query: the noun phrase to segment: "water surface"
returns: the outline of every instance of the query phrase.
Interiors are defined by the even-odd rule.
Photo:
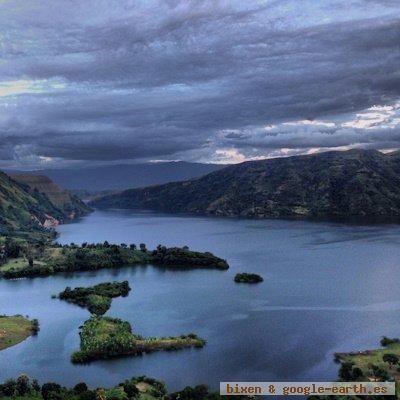
[[[26,373],[42,381],[56,381],[70,386],[84,380],[93,387],[114,385],[128,377],[144,374],[165,380],[171,390],[180,389],[187,385],[205,383],[217,389],[219,381],[328,380],[336,378],[338,367],[333,361],[333,352],[375,347],[382,335],[400,336],[400,230],[398,225],[373,225],[367,226],[275,220],[249,220],[175,216],[141,212],[112,210],[95,212],[76,223],[60,226],[60,243],[80,242],[146,243],[150,249],[158,244],[188,246],[194,250],[209,251],[227,259],[231,267],[228,271],[207,270],[173,271],[147,266],[63,275],[28,280],[0,281],[0,314],[26,314],[40,320],[40,334],[0,353],[0,380]],[[154,353],[142,357],[103,361],[81,366],[70,364],[70,354],[79,347],[78,328],[89,315],[86,310],[49,297],[69,286],[86,286],[109,280],[128,280],[133,290],[128,297],[115,299],[107,315],[123,318],[131,322],[135,332],[144,335],[175,335],[193,332],[208,340],[204,349]],[[264,277],[264,283],[257,285],[234,284],[233,277],[239,271],[257,272]]]

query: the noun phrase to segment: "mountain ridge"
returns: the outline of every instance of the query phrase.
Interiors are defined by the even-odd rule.
[[[190,179],[201,176],[216,170],[222,169],[224,165],[195,163],[180,161],[172,161],[170,162],[144,163],[134,164],[125,164],[105,166],[74,168],[47,169],[32,171],[5,171],[9,174],[19,174],[44,175],[48,177],[58,185],[67,190],[81,190],[91,192],[122,190],[135,187],[140,187]]]
[[[322,217],[380,216],[395,217],[400,216],[400,158],[390,154],[386,155],[376,150],[350,150],[346,151],[333,151],[315,154],[244,162],[240,164],[231,165],[196,179],[130,190],[96,199],[90,204],[99,208],[143,208],[169,212],[180,212],[206,215],[252,217],[262,218],[299,216]]]

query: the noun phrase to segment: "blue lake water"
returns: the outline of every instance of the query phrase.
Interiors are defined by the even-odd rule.
[[[24,373],[43,381],[57,381],[69,386],[84,380],[93,387],[113,385],[129,377],[144,374],[164,380],[172,391],[203,382],[217,389],[219,381],[331,380],[336,378],[338,367],[333,361],[333,352],[377,347],[381,335],[400,336],[400,227],[396,225],[371,225],[367,226],[297,221],[224,219],[167,215],[143,212],[110,210],[97,211],[77,222],[59,227],[60,243],[80,242],[146,243],[149,249],[158,244],[188,246],[193,250],[210,251],[228,260],[231,267],[228,271],[208,270],[173,271],[149,266],[79,273],[73,275],[0,282],[0,314],[23,314],[40,320],[40,334],[0,353],[0,381]],[[70,354],[79,347],[78,328],[90,314],[85,310],[50,297],[68,286],[85,286],[111,280],[128,280],[132,288],[129,297],[115,299],[107,315],[123,318],[131,323],[135,332],[147,336],[177,335],[193,332],[208,340],[204,349],[154,353],[140,357],[96,362],[80,367],[70,363]],[[233,277],[239,271],[257,272],[264,277],[264,282],[257,285],[234,284]]]

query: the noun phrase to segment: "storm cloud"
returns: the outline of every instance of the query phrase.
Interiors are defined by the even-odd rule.
[[[3,166],[105,162],[170,159],[231,162],[255,158],[312,152],[330,148],[364,147],[382,149],[400,148],[400,6],[396,0],[329,0],[318,2],[311,0],[228,1],[208,0],[129,1],[3,0],[0,4],[0,156]]]

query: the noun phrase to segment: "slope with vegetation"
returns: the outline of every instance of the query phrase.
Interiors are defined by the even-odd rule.
[[[259,217],[309,216],[316,217],[362,217],[369,216],[400,217],[400,156],[396,153],[386,155],[374,150],[350,150],[342,152],[329,152],[312,155],[252,161],[230,166],[197,179],[138,189],[133,189],[94,200],[91,205],[101,208],[141,208],[172,212],[182,212],[226,216]]]
[[[0,171],[0,235],[6,235],[24,237],[33,240],[47,239],[55,237],[55,233],[52,227],[67,220],[77,216],[87,214],[91,209],[77,198],[59,188],[45,177],[38,177],[26,175],[20,176],[15,176],[16,180]]]
[[[82,201],[77,197],[73,195],[66,190],[62,189],[58,186],[50,179],[47,177],[42,175],[24,174],[10,174],[11,178],[19,183],[30,193],[40,193],[47,197],[58,209],[62,211],[64,218],[71,219],[84,215],[90,212],[90,208]]]
[[[156,337],[144,338],[138,335],[132,333],[131,325],[126,321],[120,319],[107,317],[92,317],[84,323],[80,332],[80,350],[72,354],[72,362],[77,363],[84,363],[96,360],[126,356],[130,355],[135,356],[150,352],[164,350],[177,350],[190,347],[204,347],[205,341],[193,334],[186,335],[182,335],[178,337]]]
[[[42,235],[51,237],[51,233],[45,227],[47,221],[54,219],[62,219],[63,213],[44,195],[36,191],[30,192],[24,187],[0,171],[0,234],[7,234],[38,237]]]

